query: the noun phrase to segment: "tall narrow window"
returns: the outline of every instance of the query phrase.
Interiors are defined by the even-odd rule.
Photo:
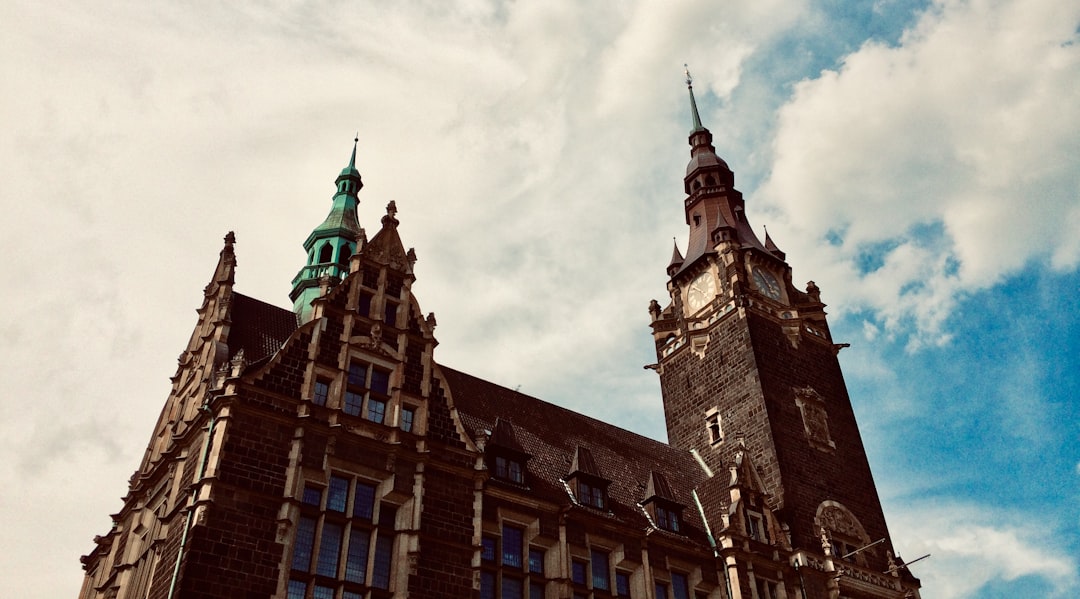
[[[673,595],[673,599],[690,599],[688,578],[685,574],[677,573],[672,573],[671,587]]]
[[[393,538],[388,536],[380,536],[377,540],[375,548],[375,552],[372,576],[372,586],[379,589],[389,589],[393,542]]]
[[[370,537],[370,531],[354,526],[351,532],[348,551],[346,556],[345,575],[345,581],[361,584],[365,584]]]
[[[328,263],[332,261],[333,246],[328,242],[320,248],[319,263]]]
[[[337,476],[331,476],[327,496],[327,510],[339,512],[344,512],[346,507],[347,497],[351,480]]]
[[[609,557],[607,553],[592,549],[591,556],[592,588],[599,590],[609,590],[610,586]]]
[[[481,597],[495,597],[499,599],[543,599],[544,589],[543,564],[543,550],[530,548],[526,551],[525,528],[507,523],[503,523],[500,536],[484,535],[481,540],[481,560],[482,564]]]
[[[373,298],[372,294],[365,292],[361,292],[359,296],[358,305],[358,313],[363,316],[370,316],[371,308],[371,302]]]
[[[630,575],[625,572],[616,572],[616,596],[622,599],[628,599],[631,597],[630,590]]]
[[[706,418],[706,423],[710,441],[711,444],[717,444],[722,442],[723,438],[721,426],[720,415],[718,412],[710,413]]]
[[[336,578],[342,540],[343,528],[341,524],[330,522],[325,522],[322,530],[318,561],[316,573],[322,576]]]
[[[314,544],[316,524],[316,519],[309,517],[301,517],[297,526],[296,538],[294,544],[294,551],[292,564],[292,568],[296,570],[308,571],[311,565],[311,560],[314,549]]]
[[[507,525],[503,525],[502,548],[502,561],[503,565],[519,568],[522,568],[523,550],[523,530],[519,528]]]
[[[400,428],[406,432],[412,432],[415,419],[415,409],[410,407],[403,407],[401,411]]]
[[[587,574],[587,563],[582,560],[574,559],[572,561],[571,576],[572,582],[583,585],[586,584]]]
[[[398,303],[388,299],[385,303],[384,310],[384,322],[390,326],[396,326]]]
[[[329,393],[329,382],[322,380],[315,381],[313,401],[316,405],[325,406],[327,402]]]

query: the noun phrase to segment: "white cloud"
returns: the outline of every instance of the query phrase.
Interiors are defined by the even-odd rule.
[[[862,278],[856,289],[846,288],[842,301],[879,311],[887,332],[913,323],[919,332],[913,344],[947,342],[944,322],[965,292],[989,287],[1035,259],[1062,269],[1074,268],[1080,256],[1075,233],[1080,204],[1080,113],[1075,102],[1062,99],[1080,97],[1080,49],[1075,28],[1080,16],[1080,5],[1053,1],[945,1],[935,3],[895,47],[870,42],[844,59],[842,67],[797,85],[791,101],[781,110],[772,175],[759,196],[781,215],[774,235],[795,261],[809,272],[823,272],[822,286]],[[858,256],[889,239],[894,242],[883,251],[883,267],[860,276],[854,265]],[[842,237],[842,243],[827,246],[823,241],[829,233]]]
[[[162,403],[225,231],[237,229],[240,292],[286,306],[289,281],[302,261],[301,242],[328,210],[333,178],[346,159],[352,134],[360,128],[361,216],[370,233],[388,200],[397,200],[403,240],[419,252],[417,291],[423,309],[438,314],[439,361],[533,394],[664,436],[655,374],[640,367],[651,360],[646,304],[665,293],[663,272],[673,235],[683,236],[681,180],[689,121],[680,65],[688,61],[701,90],[730,103],[746,80],[745,62],[807,16],[809,2],[784,0],[729,2],[720,13],[702,2],[621,3],[494,2],[393,4],[219,4],[1,3],[0,78],[19,92],[0,95],[3,223],[0,238],[8,300],[0,329],[4,453],[39,452],[0,467],[0,506],[67,533],[43,538],[36,523],[0,540],[0,554],[26,556],[17,566],[26,583],[0,574],[0,596],[71,596],[79,581],[77,558],[106,527]],[[876,310],[865,330],[885,341],[898,336],[916,318],[929,333],[915,342],[942,342],[956,297],[1036,257],[1049,256],[1055,268],[1074,269],[1080,257],[1080,209],[1077,205],[1075,114],[1076,46],[1060,46],[1071,34],[1051,3],[985,4],[940,5],[896,48],[866,45],[838,71],[801,85],[781,117],[770,195],[782,220],[769,228],[801,272],[812,273],[831,302],[847,301]],[[860,288],[853,258],[868,243],[894,239]],[[876,360],[863,368],[904,396],[886,364]],[[843,245],[824,248],[818,237],[835,226],[846,235]],[[762,84],[749,104],[764,107],[769,87]],[[911,233],[938,222],[934,238]],[[963,208],[972,202],[989,207],[976,215]],[[899,396],[888,409],[911,411]],[[764,116],[742,106],[731,114]],[[713,131],[740,126],[716,120]]]
[[[1075,557],[1054,540],[1060,537],[1042,514],[990,508],[963,503],[923,501],[890,508],[890,526],[898,549],[907,561],[929,553],[931,557],[912,566],[913,573],[921,579],[927,596],[945,599],[974,599],[985,595],[979,591],[989,584],[1016,581],[1023,577],[1035,577],[1044,579],[1059,592],[1053,596],[1064,599],[1078,581],[1078,564]]]
[[[0,577],[0,596],[70,596],[79,583],[77,555],[90,549],[92,536],[106,531],[162,402],[225,231],[237,230],[238,291],[286,306],[289,281],[302,262],[301,240],[325,215],[334,177],[346,159],[353,131],[360,128],[361,219],[371,232],[390,199],[398,202],[402,238],[419,253],[417,291],[423,309],[438,314],[439,361],[591,413],[633,421],[640,431],[663,436],[655,374],[640,367],[654,359],[649,345],[647,300],[661,295],[670,234],[682,233],[680,193],[688,117],[680,65],[689,62],[701,80],[722,95],[738,85],[745,56],[791,24],[805,2],[732,2],[721,16],[698,2],[401,4],[379,5],[162,4],[151,7],[104,3],[3,3],[0,78],[20,92],[0,95],[0,163],[6,171],[0,197],[9,217],[0,222],[0,251],[19,258],[0,263],[10,288],[0,342],[5,414],[0,445],[8,454],[35,451],[0,472],[0,487],[20,490],[0,498],[5,508],[65,530],[62,549],[25,551],[25,582]],[[60,487],[79,488],[78,501],[56,499]],[[19,541],[4,537],[0,553],[14,554]],[[34,534],[26,527],[14,531],[18,540]]]

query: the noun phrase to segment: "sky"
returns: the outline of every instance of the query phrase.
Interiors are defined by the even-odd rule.
[[[673,237],[685,246],[682,184],[691,125],[682,65],[689,63],[702,116],[746,199],[748,218],[786,252],[798,285],[813,279],[821,288],[835,340],[852,345],[839,354],[895,545],[906,559],[932,554],[912,567],[928,598],[1080,597],[1080,310],[1080,2],[1057,0],[801,0],[509,2],[80,2],[0,2],[0,256],[0,277],[9,282],[0,319],[0,556],[0,598],[75,597],[82,581],[79,560],[105,532],[144,450],[227,231],[237,232],[237,291],[287,308],[290,281],[304,262],[303,239],[322,220],[357,134],[362,226],[374,233],[388,201],[396,201],[402,239],[418,254],[414,290],[424,311],[437,314],[437,361],[662,440],[665,436],[658,379],[642,366],[654,362],[647,305],[663,299]]]

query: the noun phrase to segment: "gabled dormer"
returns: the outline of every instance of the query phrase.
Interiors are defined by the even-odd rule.
[[[587,447],[579,445],[575,450],[571,465],[570,470],[565,480],[578,504],[602,510],[608,510],[608,495],[607,490],[611,481],[603,476],[591,452]]]
[[[645,493],[641,505],[657,528],[674,533],[682,533],[682,514],[684,506],[677,501],[671,487],[662,473],[657,471],[652,471],[646,486]]]
[[[493,479],[522,486],[526,484],[526,465],[531,456],[523,447],[518,440],[516,431],[513,425],[509,420],[497,419],[490,436],[484,448],[486,465]]]
[[[733,464],[730,468],[731,477],[729,482],[730,504],[728,515],[728,531],[744,537],[748,540],[773,546],[778,540],[776,519],[767,501],[768,497],[765,488],[748,452],[743,447],[735,455]]]

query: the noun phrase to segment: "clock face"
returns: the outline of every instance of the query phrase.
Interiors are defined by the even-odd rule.
[[[697,276],[689,285],[687,293],[687,306],[690,312],[695,312],[715,297],[716,293],[716,288],[715,279],[711,271],[706,271]]]
[[[752,270],[752,278],[757,289],[773,300],[779,300],[781,296],[781,287],[775,276],[771,272],[755,266]]]

